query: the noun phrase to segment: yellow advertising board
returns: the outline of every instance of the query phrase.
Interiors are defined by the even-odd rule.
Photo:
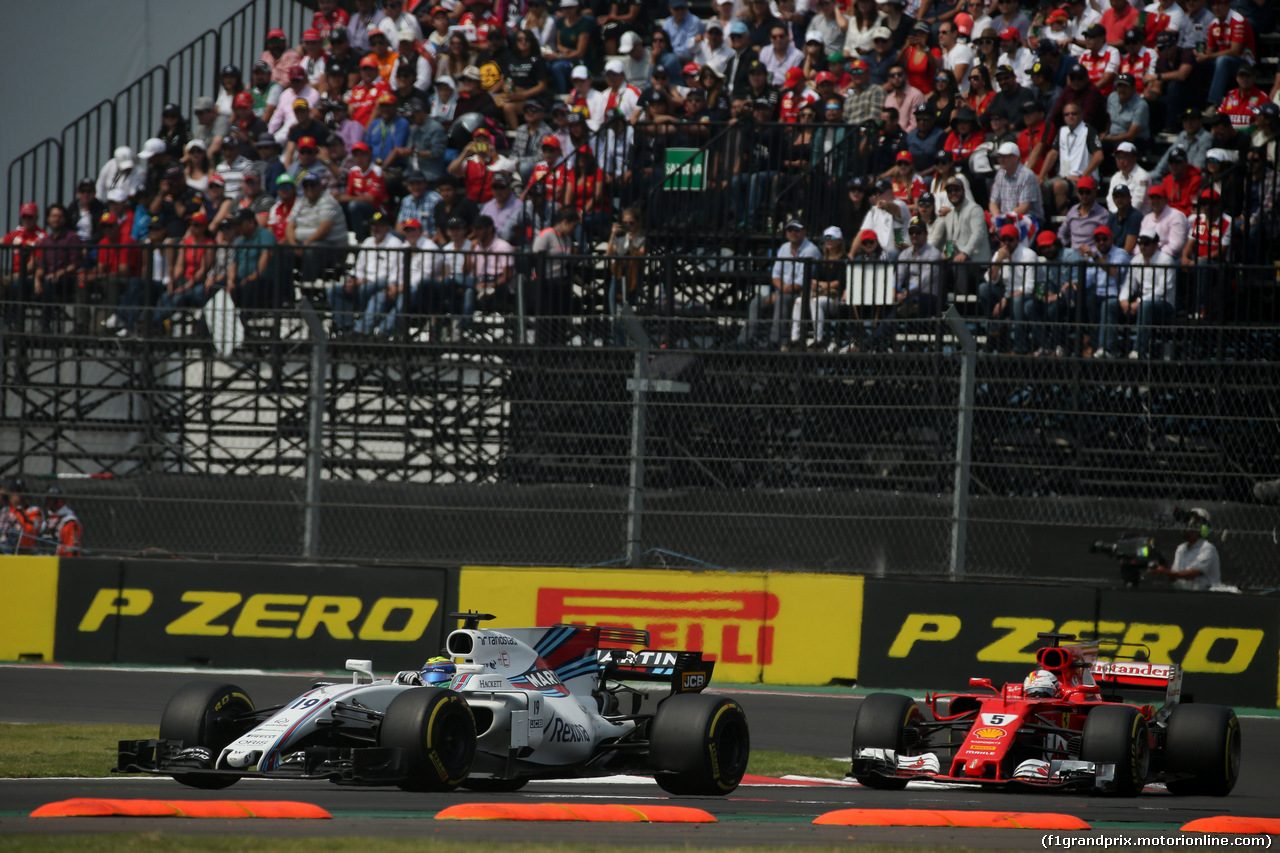
[[[0,589],[5,591],[0,597],[0,660],[53,660],[55,635],[59,559],[55,557],[17,556],[0,556]]]
[[[650,647],[703,652],[716,660],[716,680],[721,682],[825,685],[836,679],[849,680],[857,677],[861,628],[863,583],[862,577],[806,574],[703,572],[648,570],[464,567],[459,580],[459,607],[497,615],[494,627],[545,626],[561,622],[644,629],[650,632]]]

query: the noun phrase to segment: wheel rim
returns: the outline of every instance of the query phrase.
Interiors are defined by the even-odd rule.
[[[723,724],[713,742],[720,773],[720,778],[725,781],[737,782],[744,773],[750,752],[744,747],[746,728],[744,722],[736,717]]]
[[[461,765],[466,759],[470,738],[463,713],[449,713],[444,717],[434,740],[436,751],[444,765],[451,770]]]
[[[1226,780],[1229,784],[1238,778],[1241,761],[1241,744],[1238,721],[1233,717],[1229,725],[1226,752]]]

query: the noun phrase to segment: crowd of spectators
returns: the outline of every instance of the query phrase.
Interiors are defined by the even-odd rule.
[[[684,0],[441,0],[356,0],[352,12],[322,0],[310,28],[296,36],[271,28],[252,68],[223,67],[216,92],[164,107],[156,133],[137,149],[122,145],[67,205],[21,206],[19,228],[3,238],[14,249],[5,322],[49,325],[68,304],[78,332],[156,333],[176,311],[197,307],[223,287],[241,308],[276,307],[292,298],[293,282],[323,282],[337,334],[395,335],[410,314],[451,315],[432,335],[465,335],[473,310],[508,310],[523,254],[541,257],[530,311],[570,313],[573,267],[558,256],[645,254],[644,229],[663,223],[669,212],[643,208],[668,179],[668,149],[706,147],[705,188],[687,198],[679,228],[715,224],[698,213],[713,208],[741,233],[784,233],[767,286],[751,301],[742,341],[754,341],[761,316],[773,312],[772,342],[822,340],[823,319],[854,303],[836,263],[870,262],[866,290],[883,277],[888,319],[937,313],[942,287],[974,294],[985,317],[1013,320],[1012,333],[992,344],[1017,352],[1062,352],[1064,340],[1044,324],[1083,316],[1099,327],[1159,323],[1180,307],[1208,315],[1217,278],[1201,269],[1229,257],[1251,263],[1269,257],[1277,226],[1276,134],[1280,127],[1280,76],[1264,91],[1258,84],[1259,37],[1276,27],[1270,0],[1068,0],[1060,5],[1006,0],[715,0],[699,18]],[[607,306],[636,300],[638,268],[616,258],[608,274]],[[1089,342],[1095,356],[1120,352],[1115,330],[1098,329]],[[888,332],[879,329],[853,347],[883,347]],[[1191,282],[1193,295],[1174,298],[1178,279]],[[1148,340],[1137,334],[1130,354],[1146,353]],[[22,302],[42,304],[24,317]]]

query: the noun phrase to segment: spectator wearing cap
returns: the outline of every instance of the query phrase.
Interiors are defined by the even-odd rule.
[[[399,63],[396,68],[397,94],[403,102],[407,100],[408,90],[402,87],[412,87],[414,96],[427,99],[435,72],[434,57],[426,47],[424,41],[413,39],[413,33],[407,29],[401,29],[397,35],[399,42]]]
[[[1112,357],[1116,352],[1116,328],[1109,320],[1104,326],[1102,318],[1117,316],[1119,292],[1127,276],[1131,253],[1118,246],[1110,226],[1098,226],[1092,236],[1090,245],[1079,248],[1086,264],[1084,290],[1085,314],[1089,324],[1100,327],[1094,339],[1098,346],[1083,354],[1098,358]]]
[[[786,23],[774,15],[768,0],[749,0],[744,14],[740,13],[741,18],[748,27],[748,39],[750,44],[760,50],[770,44],[770,33],[773,26],[779,23]],[[801,44],[803,40],[803,33],[798,30],[788,33],[794,44]]]
[[[1156,59],[1143,77],[1143,96],[1153,110],[1153,117],[1169,132],[1175,132],[1189,105],[1195,85],[1194,75],[1196,68],[1195,53],[1189,48],[1181,47],[1177,32],[1166,31],[1158,34],[1155,41]]]
[[[1018,41],[1027,41],[1031,29],[1031,19],[1022,11],[1021,4],[1016,0],[997,0],[998,13],[992,18],[992,25],[998,34],[1009,28],[1015,28],[1018,32]]]
[[[914,158],[910,151],[903,150],[896,154],[895,165],[890,178],[894,197],[906,204],[913,215],[916,213],[915,209],[916,201],[920,196],[928,191],[928,186],[925,180],[917,173]]]
[[[877,351],[885,347],[898,319],[934,316],[939,308],[942,286],[942,253],[928,242],[928,228],[918,217],[911,220],[907,227],[908,247],[898,255],[895,271],[894,306],[863,345],[857,348],[868,351]]]
[[[298,140],[294,159],[286,168],[287,173],[291,175],[295,180],[296,185],[301,186],[303,174],[312,174],[316,176],[323,186],[327,187],[331,184],[329,166],[319,159],[319,144],[313,137],[303,137]],[[330,137],[330,142],[339,137]]]
[[[1148,198],[1152,211],[1144,216],[1139,234],[1141,244],[1141,234],[1150,231],[1158,236],[1161,251],[1172,258],[1179,258],[1187,239],[1188,227],[1187,216],[1169,203],[1166,190],[1161,183],[1151,187],[1148,192]]]
[[[387,17],[375,0],[355,0],[356,11],[350,15],[350,20],[347,29],[349,39],[352,49],[362,54],[367,52],[370,48],[368,38],[371,28],[377,28]]]
[[[296,52],[288,47],[288,41],[284,30],[277,28],[269,29],[266,35],[266,46],[258,61],[267,63],[271,68],[271,78],[283,87],[288,87],[290,70],[301,65],[301,56]]]
[[[369,52],[362,57],[362,61],[372,58],[376,63],[379,78],[390,87],[395,69],[400,60],[400,56],[392,47],[396,37],[394,29],[389,32],[382,27],[386,24],[385,18],[381,26],[368,29]]]
[[[265,134],[256,141],[258,160],[257,168],[261,176],[263,192],[274,198],[278,178],[286,172],[286,167],[279,155],[281,147],[271,135]],[[193,184],[188,176],[188,186]]]
[[[967,168],[971,155],[984,142],[985,137],[978,124],[977,117],[972,109],[963,106],[955,112],[952,119],[950,132],[948,133],[943,147],[952,157],[954,162],[958,168]]]
[[[222,161],[216,168],[215,173],[222,179],[225,190],[228,197],[234,198],[240,193],[244,174],[253,167],[253,161],[247,157],[244,148],[238,138],[233,135],[229,135],[223,139],[222,150]]]
[[[1248,131],[1252,130],[1256,109],[1269,101],[1268,94],[1255,85],[1256,75],[1254,68],[1250,65],[1241,65],[1236,72],[1238,87],[1229,91],[1219,105],[1217,112],[1228,117],[1232,125],[1239,130]]]
[[[999,67],[1008,66],[1013,70],[1016,81],[1021,86],[1031,86],[1030,70],[1036,61],[1036,56],[1026,47],[1022,44],[1020,35],[1017,29],[1013,27],[1006,27],[1000,31],[1000,54],[997,61],[997,82],[999,83]]]
[[[432,214],[438,232],[435,236],[438,243],[442,244],[448,240],[447,222],[451,219],[461,219],[469,231],[479,213],[479,206],[460,190],[463,182],[459,179],[447,174],[439,181],[437,190],[441,198]]]
[[[496,223],[489,215],[482,213],[475,222],[474,238],[471,248],[472,256],[471,263],[472,277],[470,283],[464,287],[462,312],[454,326],[455,339],[469,330],[474,312],[479,311],[502,313],[507,310],[514,297],[514,249],[511,244],[497,235]]]
[[[948,151],[940,150],[934,156],[934,170],[930,183],[929,190],[937,200],[937,209],[939,217],[945,217],[953,207],[947,186],[954,179],[961,184],[963,191],[962,197],[972,201],[977,201],[966,176],[955,167],[954,159]],[[978,208],[983,209],[980,203]]]
[[[647,86],[653,66],[648,52],[640,35],[635,32],[622,33],[618,48],[618,58],[623,64],[627,83],[641,90]]]
[[[359,61],[362,55],[351,46],[349,29],[334,29],[330,37],[328,52],[330,57],[326,65],[326,96],[331,100],[338,100],[360,79],[359,70]]]
[[[744,21],[734,21],[727,29],[729,47],[732,53],[723,64],[713,59],[712,66],[722,71],[732,97],[739,97],[749,90],[751,69],[759,64],[761,50],[750,42],[749,29]]]
[[[818,0],[816,14],[810,19],[806,32],[806,41],[814,36],[820,39],[824,55],[840,54],[843,49],[849,22],[834,0]]]
[[[1015,320],[1025,320],[1024,307],[1025,297],[1034,298],[1036,268],[1040,260],[1033,250],[1022,242],[1022,235],[1017,225],[1004,224],[997,233],[998,247],[985,274],[985,279],[979,287],[979,305],[984,318],[998,320],[1008,315],[1012,307]],[[988,329],[988,347],[992,349],[1007,349],[1014,352],[1026,353],[1026,339],[1021,337],[1022,349],[1019,350],[1012,339],[1002,345],[997,342],[1000,329]]]
[[[1136,90],[1140,96],[1144,93],[1147,75],[1153,72],[1158,56],[1155,50],[1146,46],[1146,32],[1141,29],[1130,29],[1125,32],[1120,61],[1119,74],[1130,74],[1134,80]]]
[[[142,275],[142,254],[129,234],[124,232],[116,215],[108,211],[100,214],[98,230],[102,236],[97,240],[98,246],[96,263],[87,271],[84,286],[90,291],[90,295],[98,297],[101,305],[110,310],[119,305],[131,279]],[[118,318],[113,314],[101,319],[100,325],[112,331],[118,324]]]
[[[406,10],[412,4],[403,0],[384,0],[383,4],[384,18],[377,24],[393,43],[397,43],[399,32],[408,31],[411,35],[414,43],[421,42],[425,36],[417,16]],[[478,39],[482,39],[480,31],[495,25],[491,11],[483,13],[476,4],[468,3],[469,11],[460,16],[459,25],[475,27]],[[497,20],[495,24],[501,28],[501,21]]]
[[[592,144],[596,159],[605,176],[606,194],[622,207],[629,206],[638,190],[632,183],[633,149],[635,142],[635,130],[626,120],[621,110],[615,108],[607,113],[605,125]]]
[[[367,222],[375,212],[385,212],[388,199],[387,187],[381,168],[372,162],[372,154],[368,144],[361,142],[352,147],[351,154],[354,164],[348,174],[345,191],[338,194],[337,200],[342,204],[352,231],[356,234],[358,240],[368,236]]]
[[[145,141],[139,150],[138,159],[142,162],[144,173],[141,180],[138,193],[149,198],[158,191],[160,182],[165,172],[172,163],[164,143],[158,139],[152,138]]]
[[[219,88],[215,101],[218,112],[228,117],[232,116],[232,104],[235,96],[246,89],[240,69],[236,65],[228,64],[221,69],[219,76]]]
[[[520,245],[525,241],[524,224],[522,214],[523,207],[514,190],[512,177],[503,171],[493,176],[493,198],[484,204],[480,211],[480,216],[489,218],[494,224],[495,232],[498,237],[512,245]]]
[[[278,108],[280,97],[286,86],[273,80],[271,65],[260,60],[251,65],[250,86],[246,89],[240,89],[249,95],[250,112],[257,118],[261,119],[265,126],[272,118]],[[226,115],[230,118],[234,117],[234,98],[228,100]],[[221,113],[221,94],[219,100],[219,113]]]
[[[210,176],[213,170],[203,143],[197,139],[192,139],[187,144],[183,155],[179,163],[183,170],[186,184],[196,190],[203,191],[207,189]]]
[[[1047,114],[1053,107],[1062,91],[1062,87],[1055,85],[1048,71],[1042,62],[1037,62],[1031,68],[1031,84],[1028,88],[1033,100],[1039,104],[1043,112]]]
[[[95,196],[101,199],[107,199],[111,189],[120,188],[128,195],[133,195],[145,180],[144,168],[139,170],[134,150],[125,144],[116,148],[112,157],[105,162],[99,171],[95,186]]]
[[[425,105],[420,99],[409,102],[409,124],[407,141],[405,144],[406,168],[422,172],[428,183],[435,183],[447,170],[446,152],[448,145],[447,132],[443,124],[433,116],[429,114]]]
[[[365,55],[359,62],[359,81],[347,92],[346,99],[351,117],[363,127],[367,127],[376,112],[378,100],[384,95],[391,94],[390,86],[379,76],[377,58]],[[448,83],[452,87],[452,79]]]
[[[270,210],[274,205],[274,197],[264,191],[262,184],[262,178],[259,172],[251,170],[245,174],[240,194],[233,201],[233,206],[239,211],[248,210],[256,216],[260,225],[267,226]]]
[[[389,93],[380,97],[376,116],[371,121],[365,134],[364,142],[369,145],[374,164],[380,168],[389,187],[396,195],[400,194],[400,177],[409,161],[410,151],[409,146],[410,122],[398,113],[398,102],[395,95]]]
[[[1064,54],[1058,43],[1050,39],[1043,38],[1036,50],[1039,64],[1051,84],[1054,91],[1060,91],[1065,84],[1070,71],[1079,64],[1075,56]],[[1033,64],[1032,69],[1033,76],[1035,67]]]
[[[220,148],[221,138],[229,133],[230,123],[228,117],[218,112],[212,98],[201,96],[194,103],[194,120],[191,124],[192,139],[200,142],[212,158],[217,152],[214,143]]]
[[[881,108],[879,119],[875,126],[864,127],[860,144],[860,154],[872,175],[888,177],[895,168],[898,153],[907,149],[907,135],[900,125],[897,109],[886,105]]]
[[[159,138],[166,146],[171,160],[178,160],[182,155],[186,143],[191,137],[191,132],[179,106],[173,103],[167,103],[162,109],[161,125],[157,131],[155,138]]]
[[[204,207],[205,197],[203,192],[187,186],[182,168],[176,165],[171,165],[165,170],[157,192],[149,198],[148,213],[152,221],[159,221],[165,229],[169,238],[178,239],[186,230],[186,220],[195,211]],[[246,168],[246,175],[253,170]]]
[[[334,197],[325,191],[321,178],[308,170],[297,180],[302,189],[290,213],[286,230],[286,242],[300,260],[300,273],[302,281],[316,281],[326,267],[337,258],[338,252],[346,252],[348,228],[342,209]]]
[[[1063,48],[1078,59],[1086,48],[1084,33],[1095,25],[1099,25],[1101,20],[1101,12],[1086,0],[1065,0],[1062,6],[1067,13],[1069,19],[1067,29],[1071,39],[1069,48]],[[1102,34],[1105,36],[1105,27]]]
[[[1132,206],[1132,196],[1129,187],[1124,184],[1117,184],[1111,192],[1108,204],[1115,209],[1108,220],[1107,226],[1111,231],[1115,245],[1130,255],[1136,248],[1144,214]]]
[[[1114,91],[1107,97],[1107,110],[1109,121],[1107,130],[1099,136],[1105,149],[1114,150],[1114,146],[1124,142],[1143,143],[1150,141],[1150,114],[1147,102],[1136,93],[1135,80],[1131,74],[1123,73],[1117,76]]]
[[[1204,115],[1197,108],[1186,108],[1180,116],[1182,129],[1172,144],[1164,153],[1150,174],[1153,181],[1160,181],[1169,171],[1169,152],[1176,148],[1185,152],[1189,164],[1204,168],[1207,151],[1214,146],[1213,134],[1204,128]]]
[[[842,112],[842,117],[845,124],[857,126],[862,126],[868,122],[877,120],[884,103],[884,92],[882,88],[871,83],[868,64],[861,59],[854,59],[849,64],[850,86],[846,92]]]
[[[588,128],[594,133],[603,124],[606,104],[609,99],[605,92],[598,91],[593,87],[590,73],[586,66],[578,65],[571,72],[571,90],[569,94],[568,104],[571,110],[583,113],[586,117]],[[621,74],[615,73],[614,78],[619,84],[623,79]]]
[[[404,116],[408,102],[416,99],[426,101],[430,99],[426,92],[417,88],[414,68],[408,63],[402,62],[396,67],[392,80],[392,94],[396,97],[398,106],[398,113]]]
[[[208,228],[208,216],[202,210],[192,215],[186,232],[178,242],[177,250],[173,254],[173,269],[163,292],[157,297],[155,310],[151,313],[150,325],[154,331],[161,329],[175,311],[204,306],[212,292],[212,272],[217,251],[209,246],[215,240]],[[108,322],[107,327],[112,328],[112,324]]]
[[[272,232],[278,243],[284,243],[288,218],[298,197],[296,184],[294,178],[286,173],[282,173],[273,180],[271,185],[274,190],[274,202],[267,216],[267,226]]]
[[[542,158],[533,168],[520,196],[521,203],[525,206],[526,218],[530,223],[553,221],[563,190],[568,171],[567,161],[563,155],[564,145],[559,137],[551,133],[542,140]]]
[[[210,176],[203,209],[208,217],[210,232],[216,235],[225,221],[229,219],[234,211],[231,198],[225,191],[225,182],[221,175],[215,174]],[[149,218],[145,207],[139,206],[134,212],[134,223],[133,236],[137,239],[140,224],[142,227],[142,236],[144,240],[146,223]]]
[[[784,229],[786,239],[775,253],[775,260],[771,270],[769,287],[760,289],[749,305],[747,321],[740,335],[739,342],[744,345],[755,343],[761,313],[771,310],[772,316],[769,337],[770,344],[776,347],[781,342],[782,318],[791,315],[793,303],[802,292],[810,278],[810,263],[821,260],[821,252],[807,237],[804,225],[797,220],[789,220]]]
[[[810,265],[808,275],[808,310],[812,317],[813,341],[820,345],[823,341],[827,317],[835,313],[841,301],[848,266],[845,262],[846,250],[842,231],[837,225],[824,229],[821,250],[821,260]],[[795,299],[792,308],[789,347],[794,349],[802,344],[802,327],[806,305],[804,299]]]
[[[1069,16],[1064,8],[1058,7],[1050,11],[1044,18],[1045,27],[1040,34],[1041,44],[1053,44],[1058,53],[1069,48],[1072,37],[1068,30]]]
[[[1212,292],[1217,281],[1214,268],[1228,259],[1232,240],[1233,218],[1223,212],[1220,193],[1211,187],[1201,191],[1195,214],[1188,221],[1188,240],[1181,255],[1181,263],[1185,266],[1198,268],[1194,271],[1195,286],[1192,309],[1196,315],[1201,316],[1212,313],[1216,316],[1217,301]]]
[[[1117,169],[1111,176],[1104,201],[1114,214],[1116,208],[1113,195],[1116,187],[1123,185],[1129,189],[1130,203],[1144,215],[1150,210],[1146,197],[1148,190],[1152,183],[1151,175],[1137,163],[1137,147],[1131,142],[1123,142],[1116,146],[1115,157]]]
[[[847,22],[844,42],[841,51],[845,59],[851,60],[872,51],[872,33],[878,28],[884,25],[884,17],[872,0],[855,0],[846,14]]]
[[[1237,72],[1241,66],[1252,65],[1256,62],[1254,33],[1250,23],[1238,12],[1233,10],[1230,0],[1210,0],[1209,7],[1215,19],[1209,26],[1203,51],[1197,53],[1197,61],[1199,65],[1212,73],[1208,100],[1209,104],[1221,104],[1227,94],[1232,78],[1238,79]]]
[[[937,112],[927,104],[922,104],[915,109],[916,129],[907,135],[907,149],[911,154],[917,169],[921,172],[927,174],[932,172],[936,154],[942,150],[945,137],[943,128],[938,125]]]
[[[326,89],[326,68],[329,57],[324,48],[322,35],[318,29],[310,28],[304,31],[301,45],[299,50],[301,67],[308,85],[314,88],[323,95]]]
[[[500,115],[498,107],[492,95],[483,88],[481,71],[476,65],[469,65],[463,69],[458,81],[458,98],[454,105],[455,115],[462,116],[468,113],[479,113],[489,120],[497,121]]]
[[[1058,230],[1058,236],[1064,246],[1078,249],[1091,246],[1094,231],[1099,227],[1106,226],[1112,213],[1098,201],[1098,184],[1093,178],[1082,177],[1075,186],[1078,203],[1068,209],[1063,223]]]
[[[1019,109],[1021,116],[1023,128],[1017,135],[1017,142],[1024,165],[1035,174],[1038,170],[1047,147],[1048,128],[1044,120],[1046,109],[1037,99],[1032,98],[1023,102]]]
[[[916,106],[925,102],[925,94],[908,83],[905,66],[900,63],[895,63],[888,69],[888,79],[884,103],[884,107],[894,107],[897,111],[902,129],[906,134],[915,130],[915,118],[913,112]]]
[[[555,58],[551,65],[556,94],[567,94],[570,90],[570,72],[579,65],[591,66],[596,61],[591,37],[594,27],[593,21],[583,16],[580,0],[561,1],[559,5],[560,14],[556,21],[556,36],[552,48]]]
[[[745,102],[742,109],[751,112],[754,117],[754,106],[757,101],[766,101],[770,104],[769,117],[766,121],[775,121],[778,107],[780,103],[780,92],[769,83],[770,76],[764,65],[757,60],[752,62],[748,65],[746,74],[747,86],[741,93],[735,95],[735,99],[740,99]]]
[[[752,103],[752,121],[742,121],[735,125],[735,144],[726,152],[737,156],[738,160],[729,164],[732,176],[730,180],[735,217],[738,227],[751,231],[763,230],[767,213],[765,199],[775,177],[780,170],[782,152],[785,144],[780,127],[774,123],[769,99],[762,98]]]
[[[1076,104],[1069,104],[1063,110],[1064,122],[1046,155],[1039,176],[1046,193],[1046,201],[1053,200],[1056,210],[1064,210],[1068,203],[1069,194],[1079,178],[1087,175],[1097,180],[1099,167],[1103,160],[1104,153],[1098,134],[1083,121],[1082,108]],[[1057,178],[1053,177],[1056,168]]]
[[[406,236],[405,223],[411,220],[418,222],[424,233],[430,236],[436,234],[435,209],[441,200],[441,195],[431,188],[426,175],[419,170],[409,170],[404,175],[404,181],[408,191],[401,200],[396,220],[396,231]]]
[[[704,67],[714,62],[722,71],[726,69],[730,61],[735,56],[734,51],[725,40],[725,27],[719,20],[713,19],[707,22],[705,36],[695,43],[692,62]],[[741,44],[746,45],[746,29],[744,24],[742,30]]]
[[[30,262],[32,258],[31,250],[47,233],[39,227],[39,208],[34,202],[24,202],[19,209],[19,227],[0,237],[0,245],[8,248],[12,262],[11,274],[5,274],[0,280],[0,292],[6,295],[13,294],[16,300],[18,294],[25,291],[25,286],[22,282],[28,275]],[[11,320],[11,314],[7,309],[4,314],[6,321]]]
[[[534,167],[541,158],[541,149],[543,140],[552,130],[551,125],[546,120],[546,109],[539,100],[530,100],[523,105],[524,121],[516,130],[508,153],[516,162],[518,172],[523,182],[527,182]]]
[[[996,151],[999,167],[991,190],[988,208],[993,219],[1008,216],[1018,218],[1029,216],[1040,224],[1046,221],[1040,183],[1037,178],[1021,161],[1021,152],[1017,144],[1005,142]]]
[[[1077,60],[1087,73],[1090,82],[1105,96],[1110,94],[1116,76],[1119,72],[1120,56],[1119,51],[1106,43],[1105,30],[1101,24],[1095,24],[1083,32],[1083,40],[1087,48]]]
[[[1237,160],[1252,147],[1249,135],[1234,126],[1225,114],[1217,113],[1210,108],[1205,117],[1205,124],[1210,130],[1212,147],[1222,149],[1228,152],[1228,156],[1233,162]]]
[[[1202,171],[1188,163],[1186,152],[1179,149],[1170,149],[1168,159],[1170,172],[1162,180],[1161,185],[1170,206],[1189,216],[1200,195],[1202,180]],[[1176,257],[1179,253],[1169,252]]]
[[[144,239],[144,247],[138,250],[146,253],[141,275],[131,278],[124,296],[119,300],[116,334],[122,336],[136,333],[139,329],[144,313],[144,306],[155,304],[160,296],[171,286],[174,254],[172,240],[168,238],[163,223],[154,219],[150,224]]]
[[[1128,353],[1131,359],[1148,356],[1152,325],[1167,324],[1175,314],[1177,263],[1175,257],[1163,250],[1160,236],[1144,224],[1138,240],[1138,251],[1133,255],[1116,304],[1106,306],[1108,323],[1116,327],[1124,320],[1136,320],[1138,332],[1135,348]]]
[[[350,19],[349,13],[338,5],[338,0],[318,0],[318,10],[313,13],[311,27],[317,31],[322,41],[328,41],[336,29],[344,29],[349,25]]]
[[[982,208],[967,193],[967,187],[961,175],[955,174],[945,180],[942,197],[934,205],[941,214],[940,227],[930,231],[930,243],[943,252],[948,261],[963,265],[955,270],[957,291],[963,293],[975,293],[974,282],[984,271],[967,265],[989,263],[991,258],[990,237]]]
[[[251,161],[257,159],[255,142],[260,136],[269,132],[267,123],[253,113],[253,97],[247,92],[241,92],[233,102],[233,116],[229,124],[230,129],[218,149],[218,154],[223,163],[235,157],[225,149],[226,139],[231,138],[237,142],[237,154]]]
[[[391,217],[378,211],[369,220],[371,235],[360,243],[352,273],[330,287],[327,297],[332,310],[333,332],[339,336],[351,334],[390,336],[395,331],[396,318],[407,300],[403,263],[407,253],[402,251],[407,244],[393,231]]]
[[[639,90],[627,83],[624,66],[620,60],[611,60],[605,64],[605,75],[606,87],[602,94],[604,95],[604,110],[606,114],[615,109],[620,111],[626,121],[630,123],[638,109]]]
[[[1035,239],[1036,251],[1042,262],[1037,268],[1036,275],[1039,293],[1032,295],[1034,299],[1024,302],[1024,316],[1034,320],[1047,320],[1048,326],[1037,326],[1030,331],[1036,340],[1037,354],[1062,356],[1066,354],[1066,323],[1075,322],[1079,300],[1079,275],[1082,256],[1073,248],[1064,247],[1060,237],[1049,228],[1038,232]],[[1015,325],[1014,332],[1016,349],[1019,328]]]
[[[299,139],[310,137],[322,148],[327,145],[331,132],[327,126],[317,118],[309,102],[304,98],[297,98],[289,105],[294,117],[292,122],[286,122],[274,134],[274,138],[284,150],[283,162],[287,165],[293,161]],[[277,113],[277,116],[286,111],[282,110]]]
[[[984,118],[998,112],[1012,125],[1016,124],[1021,116],[1021,106],[1032,94],[1031,90],[1023,85],[1020,78],[1014,71],[1013,67],[1003,62],[997,69],[996,78],[998,90],[982,117]]]
[[[673,52],[680,63],[687,63],[693,60],[697,41],[705,35],[705,26],[702,21],[690,13],[688,7],[688,0],[669,0],[668,4],[670,15],[662,24],[662,28],[670,38]]]
[[[759,58],[769,74],[771,86],[779,87],[783,86],[788,70],[801,67],[804,59],[803,53],[797,49],[791,39],[788,27],[780,21],[772,25],[769,34],[769,47],[760,50]],[[859,54],[846,51],[846,54],[855,59]],[[748,32],[748,43],[750,43],[750,36]],[[870,45],[868,33],[868,50]]]

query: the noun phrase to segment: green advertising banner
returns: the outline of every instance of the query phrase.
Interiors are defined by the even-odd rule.
[[[705,190],[705,151],[694,148],[668,148],[665,152],[665,175],[664,190]]]

